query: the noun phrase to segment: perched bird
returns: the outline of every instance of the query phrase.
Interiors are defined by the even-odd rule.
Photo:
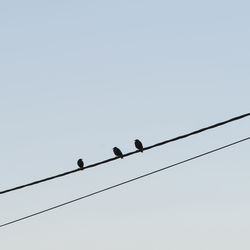
[[[77,164],[81,170],[84,168],[84,163],[82,159],[79,159],[77,162]]]
[[[114,154],[119,157],[122,158],[123,158],[123,154],[119,148],[115,147],[113,149]]]
[[[137,139],[133,142],[135,143],[135,147],[141,152],[143,152],[143,146],[140,140]]]

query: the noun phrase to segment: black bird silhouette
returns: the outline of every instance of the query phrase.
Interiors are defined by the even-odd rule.
[[[143,146],[140,140],[137,139],[133,142],[135,143],[135,147],[141,152],[143,152]]]
[[[114,154],[119,157],[122,158],[123,158],[123,154],[119,148],[115,147],[113,149]]]
[[[84,168],[84,163],[82,159],[79,159],[77,162],[77,164],[81,170],[82,169]]]

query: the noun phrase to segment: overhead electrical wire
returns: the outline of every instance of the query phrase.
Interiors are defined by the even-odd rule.
[[[113,157],[102,161],[91,164],[82,168],[79,168],[59,174],[49,177],[18,186],[1,191],[0,190],[0,194],[2,194],[10,192],[30,186],[36,185],[37,184],[55,179],[61,177],[78,172],[79,171],[85,170],[89,168],[95,167],[115,160],[120,159],[120,157]],[[231,118],[231,119],[220,122],[191,132],[189,133],[178,136],[171,139],[166,140],[147,147],[144,147],[143,150],[144,151],[151,149],[155,147],[161,146],[168,143],[183,139],[193,135],[201,133],[205,131],[230,123],[234,121],[242,119],[248,116],[250,116],[250,113],[245,113],[245,114]],[[136,150],[125,154],[123,154],[123,158],[124,158],[129,156],[140,152],[140,150]]]
[[[138,176],[108,187],[99,190],[69,201],[60,204],[31,214],[2,224],[0,224],[0,227],[4,227],[30,218],[56,209],[67,205],[81,200],[107,191],[121,186],[131,182],[133,182],[146,177],[163,171],[176,166],[196,159],[221,150],[232,146],[248,140],[250,139],[250,137],[245,138],[234,142],[214,149],[198,155],[192,157],[178,162],[159,169],[154,171],[149,172],[145,174]]]

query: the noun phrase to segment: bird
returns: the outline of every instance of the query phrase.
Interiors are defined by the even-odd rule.
[[[119,157],[122,158],[123,158],[123,154],[119,148],[115,147],[113,149],[114,154]]]
[[[136,148],[141,152],[143,152],[143,146],[140,140],[136,139],[134,142]]]
[[[79,159],[77,162],[77,164],[81,170],[84,168],[84,163],[82,159]]]

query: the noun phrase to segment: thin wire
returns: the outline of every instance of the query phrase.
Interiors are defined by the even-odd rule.
[[[8,222],[0,225],[0,227],[4,227],[27,219],[56,209],[67,205],[78,201],[104,192],[118,187],[126,184],[146,177],[160,172],[165,170],[176,166],[193,160],[215,152],[229,147],[240,143],[250,139],[250,137],[249,137],[242,139],[229,144],[223,146],[212,150],[195,156],[184,160],[162,168],[136,177],[119,183],[100,190],[91,193],[75,199],[65,202],[60,204],[40,211],[14,220]]]
[[[1,191],[0,190],[0,194],[2,194],[24,188],[30,186],[31,186],[44,182],[61,177],[81,171],[90,168],[110,162],[121,158],[117,157],[114,157],[106,160],[94,163],[87,166],[82,169],[79,168],[69,171],[53,176],[42,179],[29,183],[12,188]],[[190,136],[204,132],[204,131],[218,127],[234,121],[242,119],[250,115],[250,113],[247,113],[242,115],[217,123],[207,127],[202,128],[186,134],[178,136],[174,138],[146,147],[143,149],[144,151],[172,142],[183,139]],[[140,152],[139,150],[135,150],[135,151],[130,152],[123,155],[124,159],[126,157]]]

